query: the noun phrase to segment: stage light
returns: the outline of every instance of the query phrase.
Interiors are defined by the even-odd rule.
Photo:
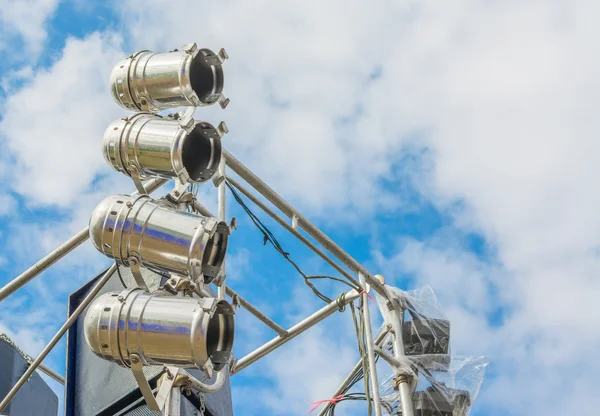
[[[113,69],[110,76],[111,92],[117,103],[124,108],[133,111],[146,111],[157,112],[165,109],[188,106],[198,107],[211,105],[219,102],[224,109],[228,102],[222,95],[224,80],[222,64],[228,57],[223,49],[217,54],[208,49],[198,49],[197,44],[186,45],[180,50],[176,50],[166,53],[156,53],[148,51],[141,51],[128,57],[117,64]]]
[[[169,272],[188,277],[196,282],[209,283],[220,274],[228,243],[229,229],[226,224],[212,217],[204,217],[174,209],[159,201],[155,201],[147,195],[132,196],[126,195],[113,195],[103,200],[94,210],[89,223],[90,237],[95,247],[104,254],[121,264],[132,268],[141,266],[158,271]]]
[[[443,383],[439,383],[422,391],[416,391],[413,395],[414,416],[466,416],[471,405],[470,396],[468,391],[448,388]],[[397,414],[402,415],[401,410]]]
[[[223,122],[216,128],[207,122],[195,122],[190,116],[180,120],[169,117],[163,117],[148,113],[139,113],[130,117],[116,120],[105,130],[102,147],[105,159],[114,169],[135,179],[152,177],[177,178],[182,182],[200,183],[210,179],[217,170],[222,155],[221,136],[228,131]]]
[[[137,288],[122,291],[105,293],[93,301],[86,314],[84,322],[84,333],[87,344],[95,354],[106,360],[112,361],[122,366],[129,367],[141,360],[142,365],[163,365],[219,371],[230,361],[234,338],[234,309],[228,302],[211,298],[199,298],[172,296],[161,292],[151,294]]]
[[[428,354],[449,354],[450,323],[448,320],[438,319],[428,319],[421,317],[417,319],[413,319],[403,324],[403,338],[405,354],[409,356]]]

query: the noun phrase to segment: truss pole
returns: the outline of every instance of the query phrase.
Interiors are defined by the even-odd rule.
[[[0,302],[1,302],[59,260],[84,242],[89,238],[89,227],[86,227],[80,231],[64,243],[40,260],[24,272],[0,289]],[[168,181],[165,179],[154,179],[147,182],[146,190],[147,194],[152,192]]]
[[[272,203],[293,221],[297,221],[298,226],[305,230],[314,239],[349,268],[357,273],[362,273],[366,280],[378,293],[387,298],[384,288],[362,265],[346,252],[325,234],[301,214],[265,183],[227,151],[223,150],[227,165],[255,189]]]
[[[240,296],[234,291],[229,287],[227,285],[226,290],[227,294],[232,298],[232,303],[238,302],[240,306],[241,306],[258,319],[266,325],[275,331],[278,335],[283,336],[287,335],[287,331],[276,323],[255,307],[246,300]]]
[[[287,334],[282,336],[278,336],[255,350],[239,360],[233,367],[232,373],[235,374],[252,364],[305,331],[337,311],[342,307],[351,302],[359,297],[359,293],[353,289],[306,318],[287,330]]]
[[[65,383],[65,379],[57,373],[48,367],[42,364],[39,365],[39,370],[59,383],[64,385]]]
[[[331,397],[336,397],[342,394],[347,387],[351,380],[355,377],[358,372],[362,367],[362,357],[341,384],[340,386]],[[388,333],[388,330],[383,330],[376,338],[374,342],[376,346],[380,344]],[[320,412],[317,416],[325,416],[328,409],[332,406],[332,402],[327,402]]]
[[[0,404],[0,412],[4,411],[16,394],[27,381],[31,375],[37,368],[66,332],[75,322],[79,316],[87,306],[95,297],[117,269],[116,263],[113,263],[98,282],[94,286],[90,292],[85,297],[81,303],[69,317],[66,321],[36,359],[31,364],[26,371],[5,397]]]
[[[237,189],[261,209],[287,230],[301,241],[320,257],[324,260],[346,278],[357,286],[360,286],[356,279],[324,253],[305,237],[269,208],[249,191],[242,186],[234,179],[228,176],[227,175],[227,180]]]
[[[221,182],[218,187],[218,220],[223,222],[227,222],[226,213],[226,194],[225,171],[225,160],[221,159],[218,169],[219,176],[222,178]],[[226,293],[226,259],[223,259],[221,271],[222,275],[222,279],[218,288],[218,299],[222,300],[225,299]]]
[[[391,302],[393,309],[388,312],[393,317],[390,322],[386,322],[391,328],[393,343],[393,355],[396,361],[401,363],[405,355],[403,335],[402,331],[404,320],[404,311],[398,302]],[[403,416],[414,416],[414,412],[412,400],[411,384],[408,376],[400,376],[399,377],[398,389],[402,408]],[[398,374],[398,369],[402,367],[402,364],[394,366]],[[393,299],[393,295],[389,294],[388,299]],[[388,287],[384,285],[387,293],[388,291]]]
[[[374,349],[374,345],[371,324],[368,294],[367,294],[366,290],[362,292],[363,310],[363,321],[366,337],[367,357],[368,361],[371,386],[371,392],[375,416],[382,416],[381,403],[379,391],[379,383],[377,373]],[[359,273],[359,279],[362,287],[366,288],[366,283],[365,276],[361,273]]]
[[[57,248],[10,282],[0,289],[0,302],[26,284],[39,274],[84,242],[89,238],[89,227],[85,227]]]

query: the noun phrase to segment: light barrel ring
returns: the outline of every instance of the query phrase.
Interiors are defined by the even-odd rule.
[[[146,50],[138,52],[126,58],[115,65],[110,76],[111,93],[116,102],[123,108],[133,111],[145,111],[158,112],[162,110],[179,107],[190,106],[200,107],[213,105],[221,99],[224,83],[224,74],[221,62],[227,57],[223,50],[218,55],[209,49],[197,49],[196,44],[185,45],[184,50],[176,50],[165,53],[156,53]]]
[[[214,370],[219,371],[230,361],[234,338],[234,309],[228,302],[211,298],[198,298],[174,296],[160,292],[150,294],[138,288],[106,293],[94,300],[89,307],[84,320],[84,333],[87,344],[97,356],[125,367],[131,367],[130,354],[136,354],[141,358],[143,365],[172,365],[184,368],[204,368],[210,360]]]
[[[188,277],[196,282],[203,278],[205,283],[209,283],[220,275],[227,248],[229,232],[228,226],[213,217],[205,217],[174,209],[146,195],[133,196],[125,195],[112,195],[103,200],[94,210],[89,223],[90,237],[94,246],[107,257],[115,259],[119,264],[130,266],[129,259],[134,256],[141,266],[161,272],[169,272]]]
[[[170,179],[179,178],[182,182],[199,183],[209,180],[217,170],[222,157],[222,147],[219,131],[208,122],[197,122],[189,129],[181,125],[179,121],[168,117],[162,117],[149,113],[139,113],[129,117],[113,121],[105,130],[102,148],[105,161],[116,170],[132,177],[132,168],[143,178],[158,177]]]

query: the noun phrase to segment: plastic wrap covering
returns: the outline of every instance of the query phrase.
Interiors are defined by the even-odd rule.
[[[386,322],[392,322],[396,317],[393,309],[402,311],[402,329],[405,355],[412,356],[426,354],[449,354],[450,323],[446,317],[431,287],[427,286],[411,291],[406,292],[394,287],[385,286],[389,293],[394,299],[392,304],[384,298],[378,295],[377,302],[380,310]],[[384,349],[392,355],[392,337],[388,336],[383,345]]]
[[[467,416],[478,394],[488,362],[485,357],[458,357],[438,354],[409,357],[405,357],[419,378],[414,392],[412,396],[415,416]],[[388,415],[402,415],[400,393],[394,389],[395,372],[391,371],[381,384],[380,389],[384,413]]]

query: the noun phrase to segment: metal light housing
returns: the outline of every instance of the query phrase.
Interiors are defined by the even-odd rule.
[[[111,92],[116,102],[123,108],[133,111],[145,111],[158,112],[165,109],[188,106],[200,107],[212,105],[219,101],[223,109],[227,104],[228,100],[224,99],[222,94],[224,82],[223,63],[228,57],[223,49],[217,54],[208,49],[198,49],[197,44],[186,45],[180,50],[176,50],[166,53],[156,53],[148,51],[141,51],[131,55],[117,64],[113,69],[110,76]]]
[[[183,183],[198,183],[206,181],[212,177],[217,170],[222,155],[221,136],[224,131],[205,122],[197,122],[191,119],[184,122],[168,117],[162,117],[149,113],[139,113],[132,116],[116,120],[109,125],[104,134],[102,148],[104,157],[108,164],[118,171],[132,177],[138,176],[142,178],[154,177],[177,178]]]
[[[113,258],[120,264],[130,266],[132,261],[144,267],[158,271],[169,272],[188,277],[193,280],[209,283],[220,274],[227,248],[229,229],[226,224],[212,217],[204,217],[174,209],[146,195],[133,196],[125,195],[112,195],[103,200],[93,211],[89,224],[91,241],[98,250],[108,257]]]
[[[192,368],[220,370],[230,361],[234,338],[234,309],[228,302],[211,298],[178,297],[162,293],[150,294],[137,288],[122,291],[105,293],[94,300],[89,307],[84,320],[84,333],[87,344],[97,356],[126,367],[132,366],[130,358],[133,353],[140,358],[143,365],[162,365]]]

